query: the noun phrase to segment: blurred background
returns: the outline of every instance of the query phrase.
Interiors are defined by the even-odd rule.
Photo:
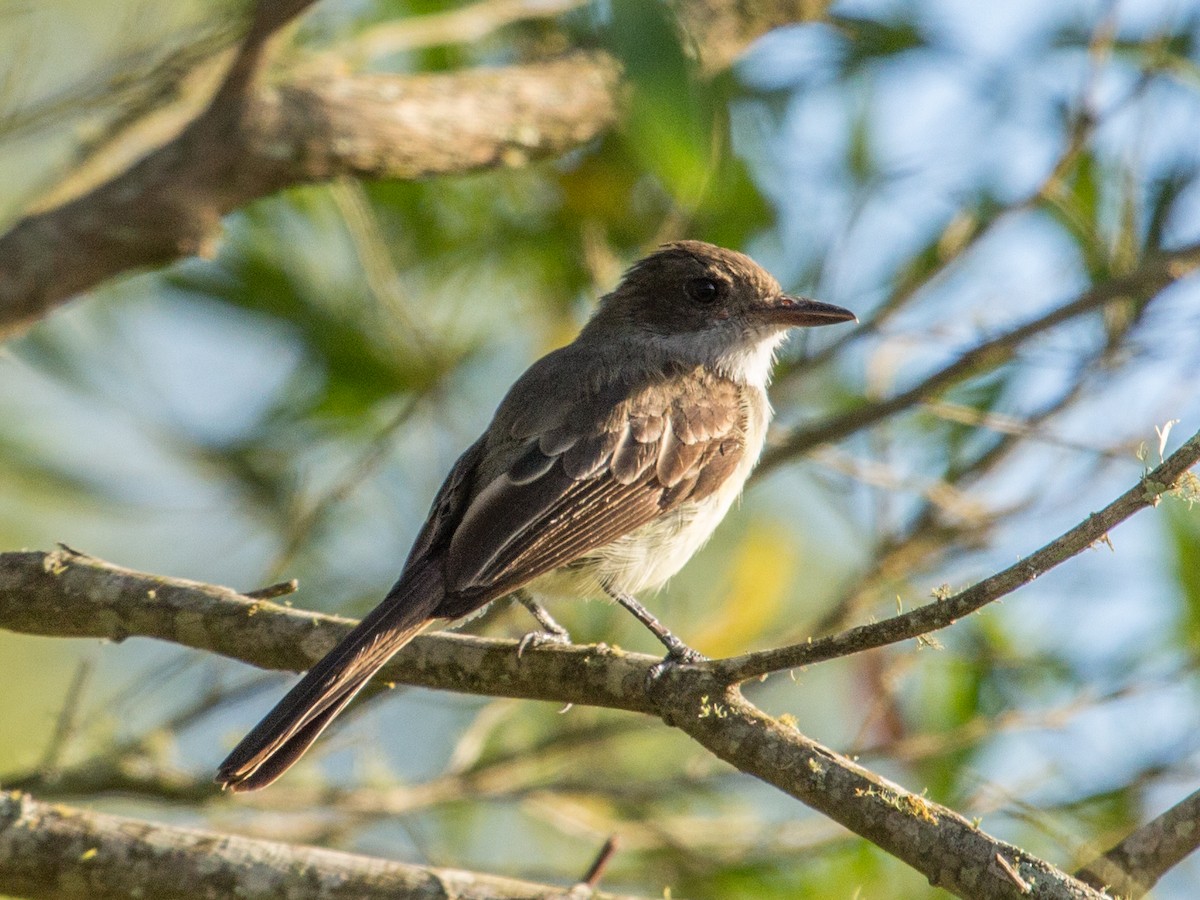
[[[1117,278],[1137,278],[1151,255],[1200,241],[1200,2],[1161,0],[975,3],[970,0],[811,3],[810,20],[767,33],[728,68],[704,69],[657,4],[527,1],[479,35],[442,28],[424,41],[397,39],[389,27],[441,12],[440,2],[322,0],[300,25],[281,70],[333,58],[356,70],[431,72],[544,58],[574,47],[607,49],[625,65],[629,106],[620,129],[556,162],[428,182],[339,183],[286,191],[229,216],[216,255],[109,283],[0,348],[0,549],[72,547],[126,566],[249,589],[296,576],[295,606],[359,616],[390,586],[445,472],[485,425],[506,387],[536,357],[568,341],[629,262],[666,239],[698,238],[745,250],[790,288],[856,310],[863,325],[801,334],[784,350],[772,398],[778,413],[770,458],[710,546],[650,604],[681,637],[711,657],[776,646],[907,609],[999,570],[1110,501],[1200,425],[1200,291],[1191,279],[1023,330],[953,378],[938,375],[959,358]],[[0,783],[98,809],[431,863],[572,883],[612,832],[623,839],[605,888],[719,898],[939,896],[916,872],[648,719],[609,711],[406,690],[349,715],[285,781],[261,795],[219,797],[209,782],[215,765],[291,679],[142,639],[116,645],[0,635]],[[802,731],[1070,871],[1200,784],[1200,512],[1170,498],[1062,568],[936,637],[940,646],[908,644],[775,677],[747,689],[767,711],[793,715]],[[0,230],[155,144],[202,98],[239,32],[243,4],[0,0]],[[577,639],[657,653],[656,643],[622,610],[580,603],[551,610]],[[468,631],[517,637],[531,622],[499,603]],[[1171,871],[1154,896],[1194,897],[1200,862]],[[879,415],[860,415],[928,380],[931,388]]]

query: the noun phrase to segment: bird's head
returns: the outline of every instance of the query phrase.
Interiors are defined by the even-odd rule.
[[[765,355],[768,367],[770,355],[788,330],[856,320],[855,315],[842,307],[786,294],[770,274],[744,254],[699,241],[681,241],[665,245],[630,267],[618,287],[603,299],[587,331],[608,333],[614,330],[628,337],[643,336],[674,355],[694,356],[697,362],[711,362],[725,369],[752,354]]]

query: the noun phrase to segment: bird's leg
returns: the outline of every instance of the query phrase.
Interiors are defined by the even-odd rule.
[[[658,638],[668,651],[667,658],[650,670],[649,677],[652,680],[660,676],[667,666],[674,664],[688,664],[704,661],[705,657],[687,645],[666,628],[663,624],[638,601],[630,595],[607,586],[603,588],[608,595],[631,613]]]
[[[566,629],[562,626],[539,604],[526,591],[520,590],[517,594],[517,599],[530,613],[541,627],[543,632],[565,642],[570,642],[570,636]]]
[[[547,643],[570,644],[572,639],[566,629],[554,620],[546,610],[539,604],[523,589],[519,589],[515,593],[516,600],[527,609],[537,622],[542,630],[525,634],[521,639],[518,645],[517,652],[519,656],[532,647]]]

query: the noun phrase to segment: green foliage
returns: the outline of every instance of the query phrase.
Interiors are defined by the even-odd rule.
[[[712,156],[719,99],[703,90],[692,75],[690,63],[683,50],[677,30],[664,5],[628,0],[613,3],[613,18],[609,32],[611,50],[624,67],[631,89],[629,117],[624,130],[631,155],[663,182],[665,187],[689,207],[703,193],[712,173]]]

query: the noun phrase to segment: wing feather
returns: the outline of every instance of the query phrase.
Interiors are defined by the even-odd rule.
[[[614,450],[611,465],[611,475],[619,483],[628,485],[639,481],[646,470],[654,461],[659,452],[657,441],[662,433],[661,428],[653,438],[638,438],[638,432],[631,424],[624,429]]]
[[[663,487],[672,488],[684,480],[701,458],[708,445],[703,442],[686,443],[678,437],[672,423],[665,431],[659,443],[659,450],[655,467],[655,474],[658,481]]]
[[[565,474],[574,480],[580,481],[590,479],[609,466],[613,452],[618,443],[620,435],[617,431],[605,431],[585,437],[577,442],[561,455],[561,461]]]

